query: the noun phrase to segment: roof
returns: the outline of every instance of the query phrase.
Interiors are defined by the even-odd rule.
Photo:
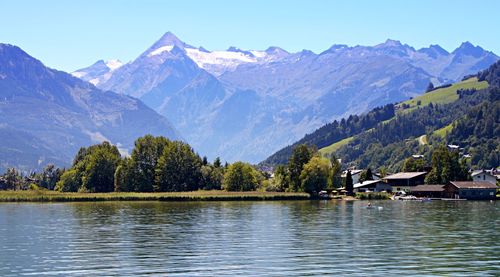
[[[412,192],[440,192],[444,191],[444,185],[418,185],[411,189]]]
[[[353,185],[353,188],[358,188],[367,186],[372,185],[383,181],[379,180],[368,180],[366,181],[365,181],[361,183],[357,183]]]
[[[390,180],[393,179],[409,179],[423,175],[427,174],[427,172],[402,172],[394,174],[385,177],[384,179]]]
[[[364,171],[362,170],[350,170],[351,174],[351,176],[357,175],[358,174]],[[348,171],[347,170],[345,171],[341,174],[342,177],[346,177]]]
[[[458,188],[467,189],[496,189],[498,185],[488,182],[468,181],[452,181],[451,184]]]
[[[475,176],[480,174],[482,173],[493,176],[489,171],[483,170],[477,170],[473,172],[472,172],[471,176]]]

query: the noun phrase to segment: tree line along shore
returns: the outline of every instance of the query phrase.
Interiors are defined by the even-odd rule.
[[[346,195],[366,199],[366,195],[353,193],[353,182],[349,171],[342,176],[342,165],[333,154],[328,158],[322,157],[314,147],[303,145],[296,146],[287,164],[275,167],[273,172],[263,170],[244,162],[227,163],[223,165],[218,157],[211,163],[204,157],[200,157],[188,144],[178,141],[171,141],[164,137],[145,136],[137,139],[130,156],[122,157],[116,146],[106,142],[88,147],[81,147],[69,169],[49,165],[41,172],[24,175],[12,168],[0,177],[0,201],[94,201],[117,200],[162,200],[166,201],[199,200],[267,200],[306,199],[317,197],[319,192],[326,190],[343,190]],[[444,146],[433,153],[431,171],[425,183],[440,183],[449,181],[470,179],[466,165],[455,153],[447,151]],[[420,171],[425,165],[420,161],[415,161],[410,158],[404,164],[405,171]],[[372,177],[371,168],[362,173],[362,179],[369,181]],[[367,197],[385,199],[390,197],[388,193],[379,193]],[[379,173],[385,175],[383,168]]]

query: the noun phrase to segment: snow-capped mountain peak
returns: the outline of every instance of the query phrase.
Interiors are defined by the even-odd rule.
[[[174,49],[179,49],[183,51],[187,48],[194,48],[194,47],[185,43],[172,33],[167,31],[163,36],[144,52],[140,57],[146,57],[150,58],[152,57],[161,55],[165,53],[171,53]]]

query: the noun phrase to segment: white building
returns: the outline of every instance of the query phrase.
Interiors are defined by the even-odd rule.
[[[496,184],[496,176],[490,173],[490,171],[484,170],[478,170],[476,171],[475,171],[471,174],[473,181],[477,181],[476,182],[480,181],[484,181]]]

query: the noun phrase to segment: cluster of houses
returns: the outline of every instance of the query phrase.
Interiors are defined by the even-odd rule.
[[[497,181],[500,180],[500,171],[494,169],[490,170],[479,170],[471,173],[472,181],[452,181],[446,184],[432,185],[426,185],[424,182],[427,172],[401,172],[383,177],[373,173],[373,180],[369,180],[361,182],[359,181],[362,170],[350,170],[352,176],[354,192],[396,192],[403,191],[417,197],[436,198],[447,198],[477,200],[491,200],[496,199],[496,192],[498,188]]]

